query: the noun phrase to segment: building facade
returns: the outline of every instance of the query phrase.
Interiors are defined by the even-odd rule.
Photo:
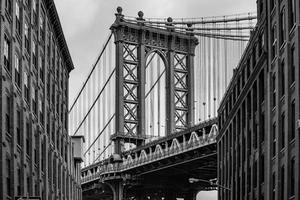
[[[7,200],[13,200],[21,196],[37,196],[44,200],[61,199],[81,199],[80,176],[80,159],[74,159],[74,149],[78,147],[68,135],[68,83],[69,73],[74,68],[63,33],[53,0],[0,0],[1,19],[0,24],[0,48],[1,77],[0,84],[0,119],[1,142],[0,149],[1,153],[0,160],[1,164],[0,177],[0,199]]]
[[[300,39],[300,0],[257,0],[258,20],[257,25],[251,35],[250,40],[224,96],[218,111],[220,131],[217,141],[218,147],[218,175],[219,186],[218,200],[236,200],[241,199],[250,200],[300,200],[300,130],[300,65],[299,61],[300,53],[299,47]]]

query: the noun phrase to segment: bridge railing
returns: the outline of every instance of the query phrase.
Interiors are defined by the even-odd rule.
[[[145,149],[141,150],[139,154],[135,154],[134,158],[130,154],[123,158],[123,162],[119,163],[108,163],[99,165],[93,168],[93,170],[88,170],[87,173],[83,173],[81,181],[82,181],[82,184],[96,180],[100,179],[101,176],[106,174],[123,172],[128,170],[160,160],[199,148],[209,145],[216,142],[216,138],[218,133],[218,128],[216,124],[212,125],[209,134],[203,133],[200,137],[195,131],[189,134],[189,138],[185,138],[185,135],[182,135],[183,139],[179,142],[178,138],[174,138],[171,140],[165,142],[166,145],[164,147],[160,144],[156,144],[155,149],[152,153],[151,149],[153,148],[148,148],[148,154]]]

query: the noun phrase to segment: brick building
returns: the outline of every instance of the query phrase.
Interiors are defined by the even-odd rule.
[[[256,200],[300,200],[300,136],[299,132],[300,106],[300,65],[299,61],[300,53],[300,0],[257,0],[258,22],[251,35],[250,40],[237,68],[235,69],[233,77],[218,110],[220,131],[218,138],[218,182],[225,188],[219,188],[218,199],[223,200],[251,199]]]
[[[37,196],[44,200],[53,199],[70,199],[74,200],[81,199],[80,175],[80,157],[74,158],[74,152],[78,147],[77,138],[69,138],[68,133],[68,83],[69,73],[74,68],[63,33],[53,0],[0,0],[1,19],[0,24],[1,29],[0,38],[0,56],[1,69],[0,74],[1,78],[0,83],[0,119],[1,143],[0,148],[1,152],[0,159],[1,166],[0,175],[0,199],[7,200],[13,200],[18,196]]]

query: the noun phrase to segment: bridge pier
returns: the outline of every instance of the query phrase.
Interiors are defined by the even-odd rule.
[[[113,195],[113,200],[123,200],[124,194],[124,186],[122,182],[123,181],[115,181],[117,182],[108,183],[106,182],[107,185],[109,185],[112,191]]]

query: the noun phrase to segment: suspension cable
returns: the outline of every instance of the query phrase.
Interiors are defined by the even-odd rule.
[[[247,35],[238,35],[226,34],[212,33],[196,32],[192,32],[190,33],[195,34],[201,36],[212,36],[221,37],[225,37],[240,38],[248,38],[251,36]]]
[[[196,33],[195,34],[195,35],[204,36],[202,37],[212,38],[226,40],[239,41],[243,41],[247,42],[248,40],[249,39],[237,38],[227,37],[223,37],[211,35],[204,35]]]
[[[103,150],[93,162],[92,164],[96,163],[94,162],[96,161],[100,158],[102,154],[106,151],[108,147],[111,147],[109,146],[113,143],[112,142],[111,140],[110,142]]]
[[[113,119],[115,117],[115,113],[114,113],[106,124],[103,128],[99,133],[95,139],[85,152],[84,155],[85,157],[86,154],[91,148],[102,134],[106,129]]]
[[[95,105],[97,101],[100,97],[107,85],[112,77],[112,76],[116,70],[116,68],[114,68],[114,69],[111,73],[109,77],[105,83],[97,97],[94,101],[90,108],[89,109],[87,113],[81,122],[76,130],[73,135],[75,135],[79,130],[82,125],[91,111],[92,109]]]
[[[253,20],[257,18],[257,16],[253,15],[255,16],[248,15],[250,16],[245,17],[227,18],[225,17],[222,19],[201,20],[197,21],[175,21],[171,22],[163,21],[142,21],[142,23],[153,24],[166,24],[171,25],[188,24],[205,24],[220,23],[233,22],[240,21],[244,21]],[[141,22],[141,20],[127,19],[126,19],[127,21],[132,22]]]
[[[112,36],[112,34],[111,32],[103,48],[102,49],[102,50],[95,63],[93,66],[93,67],[84,83],[80,90],[71,107],[69,111],[69,113],[71,112],[74,106],[79,98],[85,87],[90,78],[96,67],[106,48],[106,47],[108,44]]]
[[[254,29],[254,26],[248,26],[232,27],[217,27],[219,28],[209,27],[202,28],[198,27],[182,27],[174,26],[164,23],[164,25],[153,24],[158,28],[175,29],[184,30],[186,31],[191,30],[204,30],[208,31],[215,30],[247,30],[251,29],[250,30]],[[145,26],[147,27],[154,27],[150,25],[152,24],[148,25]],[[123,20],[126,22],[130,22],[130,20],[125,20],[127,19]],[[144,21],[143,22],[144,24]]]
[[[166,70],[165,68],[164,71],[160,74],[158,78],[152,86],[145,96],[146,99],[148,96],[154,88],[159,81],[161,77],[162,77]]]

